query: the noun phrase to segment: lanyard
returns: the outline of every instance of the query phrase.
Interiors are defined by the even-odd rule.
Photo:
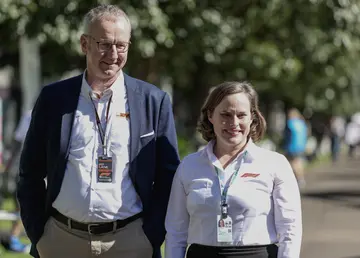
[[[230,178],[225,184],[223,187],[222,181],[220,178],[220,172],[217,167],[214,166],[215,169],[219,180],[219,182],[221,189],[221,206],[226,206],[227,208],[227,204],[226,202],[228,190],[229,188],[233,183],[238,174],[238,173],[247,154],[246,150],[244,154],[243,154],[240,162],[241,162],[238,169],[234,171]]]
[[[103,149],[103,155],[106,156],[107,156],[107,147],[106,142],[107,144],[106,134],[106,130],[109,118],[109,112],[112,98],[112,94],[111,97],[109,99],[107,107],[106,114],[105,128],[102,128],[100,119],[98,114],[97,109],[93,100],[91,96],[91,93],[89,93],[90,99],[93,105],[95,113],[97,126],[99,132],[102,145]]]

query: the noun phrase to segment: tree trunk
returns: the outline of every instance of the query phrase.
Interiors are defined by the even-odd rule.
[[[192,80],[193,84],[191,88],[188,93],[188,99],[187,103],[188,111],[188,117],[186,125],[187,125],[187,130],[189,137],[193,137],[196,130],[197,123],[200,116],[202,106],[209,92],[209,88],[215,84],[210,82],[209,73],[208,69],[210,65],[206,63],[202,56],[196,56],[194,59],[197,68],[192,75]]]

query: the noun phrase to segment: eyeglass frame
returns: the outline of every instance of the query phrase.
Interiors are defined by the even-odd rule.
[[[116,46],[117,43],[127,44],[126,45],[126,49],[122,51],[119,51],[116,47],[116,51],[119,53],[123,53],[127,52],[131,43],[131,41],[127,42],[122,42],[122,41],[116,43],[112,43],[108,41],[104,42],[100,41],[97,41],[97,39],[91,35],[87,34],[82,34],[86,37],[90,37],[93,41],[94,40],[95,43],[97,43],[97,50],[102,53],[105,53],[111,50],[111,48],[114,44]],[[111,46],[108,50],[102,51],[100,49],[100,44],[103,43],[111,44]]]

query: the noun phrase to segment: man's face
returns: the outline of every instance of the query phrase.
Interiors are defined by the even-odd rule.
[[[128,45],[130,41],[131,30],[130,25],[124,17],[117,18],[110,16],[109,17],[105,17],[101,20],[96,21],[90,25],[89,32],[81,36],[81,48],[87,59],[87,70],[88,76],[95,80],[108,80],[117,77],[118,72],[126,65],[128,50]]]

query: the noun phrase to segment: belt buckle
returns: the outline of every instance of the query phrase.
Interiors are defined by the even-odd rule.
[[[100,225],[97,223],[90,223],[92,224],[88,224],[87,227],[88,232],[90,235],[95,234],[91,231],[91,227]]]

